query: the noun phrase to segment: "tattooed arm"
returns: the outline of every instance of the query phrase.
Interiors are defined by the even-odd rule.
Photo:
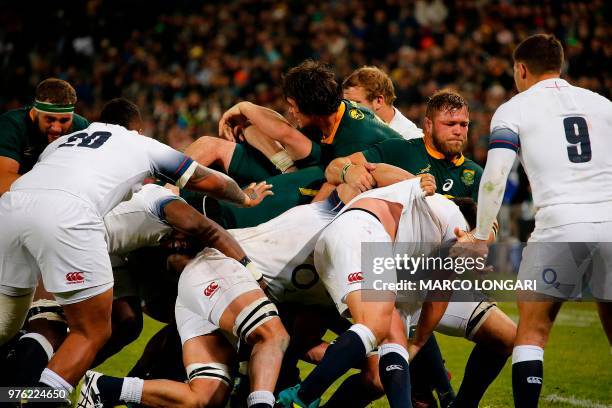
[[[253,183],[243,190],[238,185],[232,178],[222,173],[206,167],[198,165],[185,186],[188,189],[205,192],[216,199],[224,200],[243,207],[252,207],[257,205],[262,201],[264,197],[273,194],[270,190],[272,186],[262,182],[258,184]]]

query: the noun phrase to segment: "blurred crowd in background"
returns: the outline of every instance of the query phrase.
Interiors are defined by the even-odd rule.
[[[511,57],[514,46],[528,35],[538,32],[554,33],[564,45],[568,62],[563,76],[572,82],[610,98],[612,86],[612,3],[605,0],[568,1],[548,0],[537,2],[518,0],[426,0],[270,1],[242,0],[207,3],[193,0],[108,2],[100,0],[64,1],[38,3],[12,2],[3,5],[0,19],[0,112],[31,103],[36,83],[51,75],[67,80],[76,88],[79,100],[76,111],[90,120],[95,120],[102,105],[113,97],[124,96],[137,102],[147,120],[145,133],[181,150],[203,134],[216,134],[218,118],[234,103],[245,99],[286,113],[280,85],[283,71],[307,58],[322,60],[333,66],[340,80],[360,65],[376,65],[387,71],[394,81],[398,98],[395,105],[420,127],[427,98],[436,90],[448,86],[461,92],[470,103],[471,119],[467,156],[485,165],[490,119],[496,108],[515,93]],[[530,221],[529,194],[525,176],[518,168],[511,176],[506,201],[515,204],[512,217],[519,220],[506,235],[521,236],[520,221]]]

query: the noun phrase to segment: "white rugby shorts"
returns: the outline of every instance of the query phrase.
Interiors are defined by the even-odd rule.
[[[224,255],[216,249],[206,248],[195,257],[185,268],[180,277],[178,285],[178,295],[175,307],[175,314],[178,331],[183,344],[189,339],[211,333],[219,328],[219,322],[222,314],[232,302],[244,293],[261,288],[251,274],[241,263]]]
[[[60,191],[52,190],[36,191],[9,191],[0,198],[0,223],[2,230],[0,237],[0,281],[4,286],[16,288],[35,288],[41,274],[46,290],[56,295],[57,301],[63,304],[78,302],[97,295],[112,287],[113,275],[105,238],[105,228],[102,218],[83,200],[73,195]]]
[[[590,291],[597,300],[612,300],[612,222],[601,222],[575,223],[549,228],[536,228],[523,251],[523,256],[518,276],[519,280],[534,280],[536,285],[536,292],[565,300],[577,298],[581,298],[586,285],[590,286]]]
[[[391,239],[380,221],[373,215],[365,211],[356,209],[344,212],[324,229],[315,246],[315,266],[329,294],[341,315],[346,314],[348,307],[346,303],[346,298],[349,293],[363,289],[364,276],[361,263],[361,257],[362,243],[373,242],[380,242],[389,243],[387,256],[393,258]]]

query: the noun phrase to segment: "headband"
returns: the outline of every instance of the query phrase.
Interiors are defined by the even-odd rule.
[[[39,101],[40,100],[34,100],[34,109],[40,112],[49,113],[74,113],[74,104],[66,104],[64,105],[48,103]]]

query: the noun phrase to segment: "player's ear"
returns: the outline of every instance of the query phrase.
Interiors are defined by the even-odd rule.
[[[385,101],[384,96],[380,95],[379,95],[374,99],[373,103],[376,111],[380,109],[383,105],[384,107]]]
[[[521,79],[526,79],[528,70],[527,69],[526,65],[523,63],[519,63],[519,71]]]
[[[425,116],[423,123],[423,128],[424,132],[430,134],[432,133],[432,129],[433,123],[431,119],[429,117]]]

